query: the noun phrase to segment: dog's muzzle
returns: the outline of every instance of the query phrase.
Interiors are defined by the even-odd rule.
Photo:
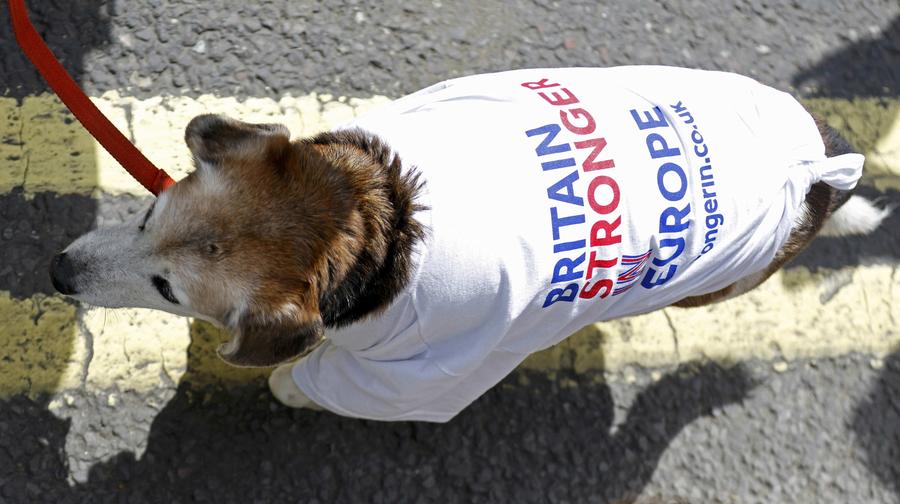
[[[71,259],[64,253],[59,253],[52,259],[50,267],[50,277],[53,285],[56,290],[65,295],[73,295],[77,293],[74,282],[75,271]]]

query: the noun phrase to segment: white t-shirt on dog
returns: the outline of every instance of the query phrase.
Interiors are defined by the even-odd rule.
[[[339,414],[382,420],[448,421],[516,367],[528,354],[555,344],[589,323],[656,310],[689,296],[713,292],[766,267],[787,238],[810,186],[821,179],[840,190],[854,187],[862,171],[863,157],[855,153],[828,159],[813,119],[792,97],[745,77],[726,73],[659,67],[623,67],[603,69],[535,69],[474,76],[443,82],[399,100],[350,124],[383,137],[408,167],[417,166],[427,183],[423,202],[431,209],[416,215],[429,229],[429,237],[418,247],[411,283],[383,315],[326,334],[329,340],[293,367],[294,381],[313,401]]]

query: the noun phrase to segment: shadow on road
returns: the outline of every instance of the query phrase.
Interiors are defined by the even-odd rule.
[[[812,68],[796,76],[793,83],[801,89],[807,88],[813,97],[857,99],[855,98],[900,97],[900,16],[878,36],[849,45],[834,53]],[[882,373],[869,395],[857,406],[851,427],[857,436],[857,441],[865,452],[867,468],[900,497],[900,350],[886,358]],[[900,260],[900,211],[895,210],[876,232],[864,238],[819,238],[791,266],[802,265],[812,269],[821,267],[834,268],[871,261],[895,264]],[[895,189],[880,193],[871,187],[861,186],[858,193],[871,199],[881,199],[883,204],[900,205],[900,194]],[[888,131],[879,131],[877,136],[885,135]],[[863,129],[868,125],[863,123],[856,126]],[[855,134],[851,125],[849,135]]]
[[[900,17],[897,17],[879,36],[849,45],[834,53],[812,68],[796,76],[793,82],[799,89],[806,89],[814,97],[855,99],[859,98],[900,97]],[[864,451],[868,469],[900,497],[900,349],[886,359],[882,373],[869,395],[857,406],[851,427],[856,434],[858,443]],[[896,265],[900,260],[900,211],[895,210],[876,232],[866,237],[817,239],[791,266],[802,265],[811,269],[822,267],[836,268],[868,261],[883,262]],[[871,187],[861,186],[858,193],[872,199],[881,199],[883,204],[900,205],[900,194],[895,189],[880,193]],[[851,122],[844,121],[848,134],[852,136],[872,125],[857,119],[855,128]],[[888,131],[877,131],[875,137],[886,135]],[[851,104],[855,107],[863,104],[858,99]],[[880,122],[890,127],[891,122]],[[893,122],[900,121],[895,115]]]
[[[563,372],[553,379],[545,373],[517,371],[448,424],[387,423],[347,419],[324,413],[288,410],[274,403],[258,381],[224,391],[193,389],[191,370],[182,378],[175,396],[153,420],[146,451],[138,460],[132,452],[121,452],[111,460],[92,466],[87,483],[69,487],[64,447],[69,422],[57,419],[40,404],[19,398],[0,404],[0,495],[12,502],[215,502],[219,503],[282,502],[531,502],[536,501],[611,502],[639,494],[650,479],[666,446],[687,424],[723,405],[741,400],[753,384],[741,369],[709,366],[684,366],[645,388],[632,403],[621,425],[613,426],[615,405],[610,390],[598,375]]]
[[[90,51],[107,45],[111,41],[109,16],[113,7],[112,2],[101,2],[94,0],[80,0],[58,1],[41,0],[26,2],[32,23],[56,56],[74,79],[80,81],[85,69],[84,57]],[[19,99],[49,91],[46,83],[21,50],[14,38],[6,5],[0,11],[0,52],[3,56],[0,60],[0,95]]]
[[[847,45],[831,54],[813,67],[799,73],[792,79],[795,86],[811,96],[839,97],[844,98],[894,96],[900,95],[900,17],[896,17],[893,22],[876,36],[863,39]]]
[[[808,97],[813,98],[808,104],[813,112],[822,116],[848,139],[861,152],[871,153],[879,139],[886,138],[889,128],[896,128],[900,122],[900,110],[882,99],[900,97],[900,16],[877,35],[849,44],[836,51],[811,68],[796,75],[791,82]],[[896,211],[873,233],[865,237],[835,238],[819,238],[787,267],[803,266],[814,271],[820,268],[837,268],[875,262],[895,263],[900,261],[900,212]],[[900,193],[895,189],[879,191],[869,185],[873,177],[897,177],[884,173],[876,174],[875,162],[871,157],[867,162],[864,183],[858,188],[857,193],[881,204],[900,207]],[[851,102],[823,101],[814,98],[864,99]]]
[[[5,5],[0,11],[0,140],[0,170],[12,175],[12,187],[3,187],[10,182],[0,176],[0,228],[4,229],[4,245],[0,250],[0,290],[9,291],[14,298],[26,298],[37,292],[54,293],[47,274],[50,258],[76,237],[90,229],[97,213],[97,203],[86,194],[60,194],[47,192],[44,186],[51,181],[64,181],[70,172],[80,173],[79,187],[88,192],[97,182],[93,140],[59,101],[48,98],[52,92],[16,43]],[[68,2],[27,1],[33,24],[74,79],[79,82],[83,77],[85,56],[89,51],[105,46],[111,38],[107,6],[93,0],[77,0]],[[66,186],[60,183],[56,189],[60,190]]]
[[[817,237],[811,245],[785,267],[788,269],[800,266],[814,272],[821,268],[832,269],[839,269],[843,267],[877,263],[882,264],[895,264],[900,262],[900,210],[894,210],[888,218],[883,221],[880,227],[870,234],[863,236],[837,237]],[[860,185],[855,193],[875,202],[880,206],[889,205],[900,209],[900,192],[893,190],[880,192],[868,186]]]
[[[894,491],[900,499],[900,349],[885,359],[883,370],[868,397],[856,407],[852,428],[857,437],[857,442],[866,452],[866,464],[870,471],[878,477],[886,487]]]
[[[0,168],[0,349],[0,388],[4,394],[45,392],[57,389],[70,362],[77,357],[78,335],[74,305],[54,295],[48,272],[51,257],[93,226],[99,206],[88,194],[97,184],[97,158],[93,140],[61,103],[50,94],[45,83],[15,42],[7,8],[4,4],[0,9]],[[102,47],[110,41],[110,23],[103,3],[92,0],[27,1],[35,26],[76,81],[81,81],[85,72],[85,57],[89,51]],[[46,317],[45,307],[52,307],[53,317]]]

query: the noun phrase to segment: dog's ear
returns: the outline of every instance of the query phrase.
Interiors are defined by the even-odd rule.
[[[229,158],[243,158],[263,155],[274,145],[288,145],[291,132],[282,124],[256,124],[243,122],[220,115],[204,114],[196,117],[190,121],[185,130],[185,142],[196,159],[211,163]]]
[[[232,365],[244,367],[265,367],[274,366],[292,360],[309,352],[323,339],[323,323],[317,308],[303,307],[296,303],[288,303],[280,306],[277,312],[268,315],[250,314],[241,317],[231,341],[219,347],[218,354],[223,360]]]

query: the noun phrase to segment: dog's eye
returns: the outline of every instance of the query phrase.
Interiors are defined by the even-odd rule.
[[[204,249],[207,254],[211,256],[214,256],[219,254],[221,250],[219,246],[217,244],[213,243],[207,243]]]
[[[155,207],[155,200],[154,202],[150,207],[145,215],[143,220],[139,227],[139,231],[143,232],[145,228],[147,222],[152,214],[153,211]]]
[[[174,304],[180,304],[176,297],[174,295],[171,288],[169,282],[165,279],[159,276],[153,276],[151,280],[154,286],[159,292],[162,297],[168,301]]]

